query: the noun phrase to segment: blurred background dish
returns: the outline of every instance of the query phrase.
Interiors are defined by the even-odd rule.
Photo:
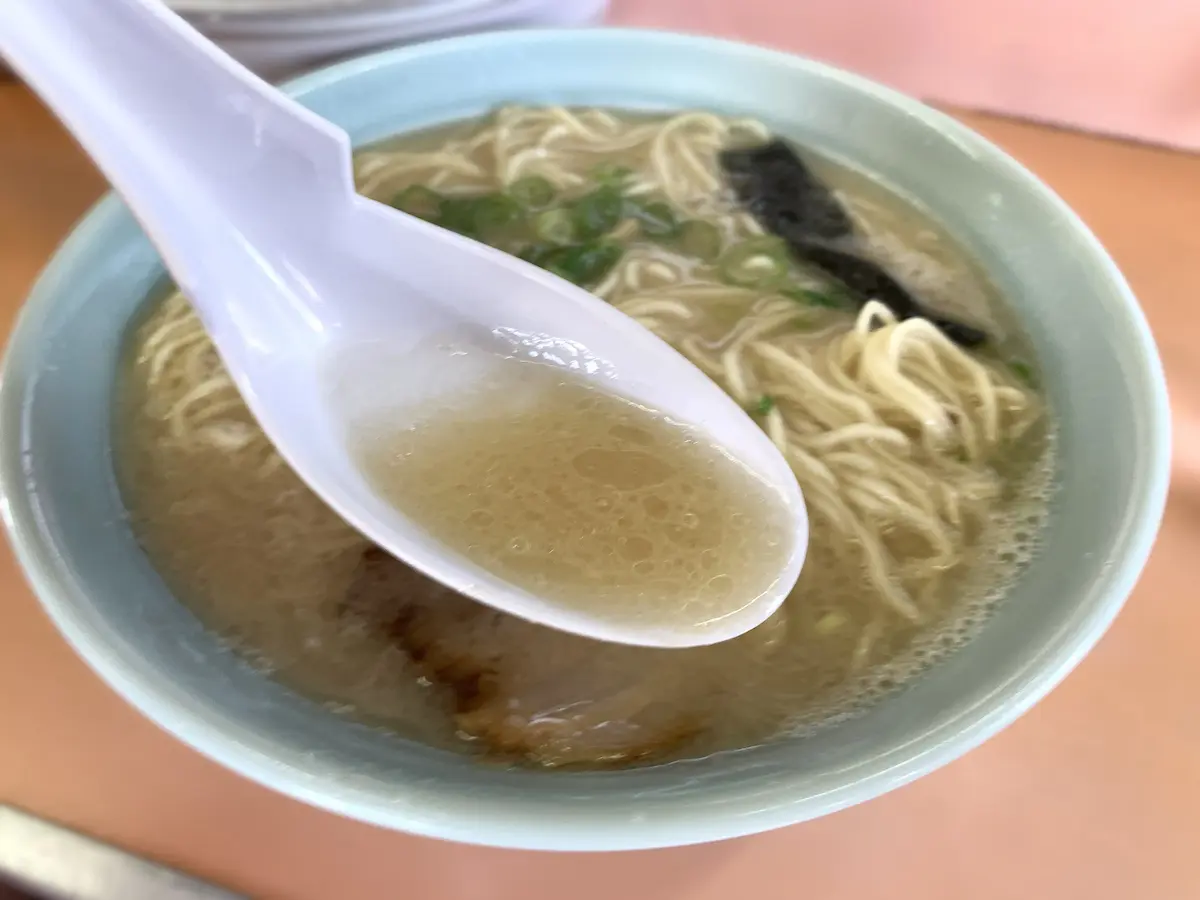
[[[478,31],[524,27],[578,26],[601,22],[609,0],[168,0],[168,4],[233,56],[266,78],[278,79],[364,51]]]
[[[251,14],[256,13],[274,14],[285,13],[335,12],[341,10],[429,7],[439,8],[450,5],[455,0],[165,0],[166,5],[180,12]]]
[[[164,0],[172,8],[238,60],[262,76],[275,81],[366,51],[480,31],[528,27],[564,27],[597,24],[603,20],[610,0]],[[0,57],[0,78],[10,74]]]

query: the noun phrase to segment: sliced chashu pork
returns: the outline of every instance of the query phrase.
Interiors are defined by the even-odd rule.
[[[430,679],[453,691],[457,727],[497,755],[553,766],[626,762],[666,756],[704,729],[713,703],[724,691],[718,648],[671,650],[640,648],[594,641],[533,624],[476,603],[428,579],[377,548],[366,550],[348,600],[347,610],[387,629]],[[738,640],[762,642],[765,651],[775,631],[765,626]]]

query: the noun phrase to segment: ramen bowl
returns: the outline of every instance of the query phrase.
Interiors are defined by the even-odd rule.
[[[504,103],[585,105],[633,109],[701,109],[762,120],[776,132],[855,165],[922,203],[988,271],[1029,333],[1059,435],[1056,485],[1039,553],[971,643],[858,716],[807,735],[695,761],[593,773],[494,767],[351,723],[262,675],[235,657],[170,593],[134,539],[114,476],[112,413],[123,339],[163,274],[162,264],[126,208],[113,196],[103,200],[64,243],[30,296],[10,342],[0,397],[0,467],[10,539],[35,591],[64,636],[110,685],[150,718],[195,749],[263,785],[332,811],[390,828],[461,841],[520,848],[607,850],[686,844],[747,834],[807,820],[877,796],[948,763],[1013,721],[1061,680],[1100,638],[1130,592],[1150,550],[1163,507],[1168,473],[1168,410],[1161,367],[1143,315],[1118,270],[1085,226],[1051,191],[997,148],[944,115],[867,81],[804,59],[721,41],[645,31],[492,33],[392,51],[335,66],[287,86],[305,104],[348,130],[356,144],[479,114]]]

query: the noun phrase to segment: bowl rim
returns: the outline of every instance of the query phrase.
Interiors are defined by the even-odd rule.
[[[59,548],[45,539],[26,478],[24,394],[37,375],[34,336],[52,309],[77,249],[108,229],[123,206],[111,192],[98,202],[73,229],[37,279],[14,324],[0,373],[0,498],[0,509],[15,557],[41,605],[73,648],[101,678],[143,714],[197,751],[238,773],[293,798],[355,819],[424,836],[525,849],[634,849],[691,844],[755,833],[813,818],[875,797],[926,774],[969,751],[1013,722],[1059,683],[1092,648],[1117,615],[1145,566],[1165,507],[1170,465],[1170,414],[1163,369],[1146,318],[1120,271],[1088,227],[1053,191],[1001,149],[947,115],[870,80],[813,60],[733,41],[643,29],[536,29],[470,35],[388,50],[343,62],[286,83],[282,88],[294,97],[375,70],[433,55],[473,53],[497,44],[518,44],[529,48],[578,39],[610,41],[615,48],[632,41],[711,52],[717,57],[750,56],[776,67],[831,79],[899,109],[969,147],[1019,185],[1055,208],[1118,294],[1132,328],[1127,336],[1140,367],[1140,401],[1147,411],[1146,491],[1132,503],[1120,561],[1096,578],[1104,582],[1097,603],[1072,609],[1070,620],[989,694],[987,701],[905,745],[894,746],[864,762],[858,775],[820,794],[797,797],[729,815],[707,813],[656,827],[640,828],[633,822],[620,834],[589,824],[550,828],[521,811],[480,810],[474,823],[408,815],[393,803],[367,803],[297,773],[281,761],[247,751],[228,734],[213,729],[205,719],[178,704],[168,691],[136,674],[115,646],[97,644],[72,612],[86,594]]]

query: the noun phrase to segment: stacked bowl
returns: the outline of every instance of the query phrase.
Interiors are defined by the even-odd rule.
[[[238,60],[265,77],[280,78],[367,50],[411,43],[470,32],[533,26],[577,26],[598,22],[604,15],[608,0],[166,0],[169,5]]]

